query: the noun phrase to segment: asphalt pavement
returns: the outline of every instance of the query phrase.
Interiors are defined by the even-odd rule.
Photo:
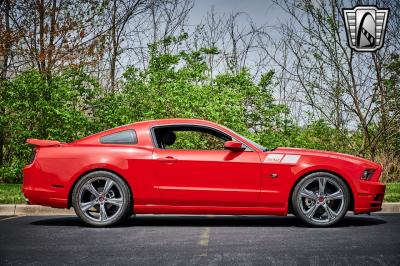
[[[120,226],[111,228],[92,228],[84,226],[76,216],[46,216],[0,217],[0,265],[58,265],[63,264],[84,265],[392,265],[400,265],[400,214],[373,214],[372,216],[360,215],[361,216],[348,215],[340,225],[329,228],[312,228],[306,227],[294,217],[256,216],[155,216],[151,215],[132,217]]]

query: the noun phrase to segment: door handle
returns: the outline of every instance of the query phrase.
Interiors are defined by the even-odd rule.
[[[169,162],[171,163],[177,161],[177,159],[171,156],[165,156],[167,157],[158,158],[159,161],[165,162]]]

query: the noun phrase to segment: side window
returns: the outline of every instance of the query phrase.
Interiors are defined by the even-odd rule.
[[[203,132],[199,131],[175,131],[176,137],[176,142],[172,145],[168,146],[168,148],[176,149],[193,150],[223,150],[224,146],[225,140],[222,139],[208,133]]]
[[[137,144],[137,139],[136,132],[133,130],[126,130],[122,131],[107,135],[100,138],[100,143],[105,144]]]
[[[210,129],[206,128],[194,127],[166,127],[155,129],[154,131],[156,138],[158,148],[169,149],[194,150],[224,150],[224,144],[227,140],[231,140],[231,137],[220,132]]]

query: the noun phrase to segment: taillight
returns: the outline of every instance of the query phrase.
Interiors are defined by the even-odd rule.
[[[29,164],[33,163],[34,160],[36,156],[36,148],[33,148],[32,151],[30,159]]]

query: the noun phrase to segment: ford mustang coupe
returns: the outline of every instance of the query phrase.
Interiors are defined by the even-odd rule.
[[[241,215],[286,215],[291,212],[310,226],[330,226],[340,221],[349,209],[357,213],[368,213],[381,210],[386,185],[379,182],[381,171],[380,165],[364,159],[340,153],[294,148],[278,148],[269,150],[223,126],[208,121],[193,119],[167,119],[139,122],[115,128],[68,143],[49,140],[28,139],[27,142],[35,146],[33,160],[25,167],[22,191],[31,204],[37,204],[60,208],[73,208],[78,216],[86,223],[93,226],[110,226],[133,214],[208,214]]]

